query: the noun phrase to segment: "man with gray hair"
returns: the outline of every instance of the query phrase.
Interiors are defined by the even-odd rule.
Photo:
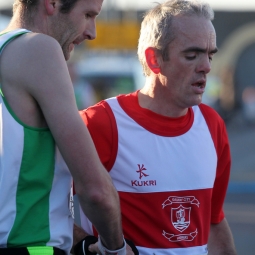
[[[81,112],[83,118],[91,134],[102,162],[109,172],[120,195],[124,236],[133,241],[142,255],[154,254],[159,255],[200,255],[204,254],[217,255],[236,254],[233,238],[224,214],[223,205],[230,175],[230,149],[224,122],[212,108],[202,103],[202,98],[206,85],[206,76],[210,72],[212,58],[217,51],[215,31],[211,21],[214,15],[209,5],[198,1],[170,0],[156,6],[145,15],[141,28],[138,50],[138,55],[146,77],[146,82],[142,89],[129,94],[105,100]],[[87,233],[93,235],[91,224],[87,224],[86,217],[82,215],[81,223]]]

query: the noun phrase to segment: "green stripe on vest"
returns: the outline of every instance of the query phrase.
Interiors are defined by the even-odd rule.
[[[16,197],[16,203],[17,217],[16,217],[8,239],[8,247],[18,246],[26,243],[27,246],[45,246],[50,238],[49,217],[49,205],[50,193],[52,186],[54,174],[55,150],[55,145],[53,137],[49,131],[41,131],[24,128],[24,147]]]

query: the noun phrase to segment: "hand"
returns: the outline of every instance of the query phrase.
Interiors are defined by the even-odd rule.
[[[101,254],[98,247],[98,242],[97,242],[93,244],[90,244],[88,248],[89,252],[96,254]]]
[[[74,246],[73,250],[75,255],[94,255],[98,253],[95,249],[95,252],[92,248],[93,252],[89,251],[88,247],[92,244],[97,243],[98,239],[98,238],[94,236],[88,235]]]
[[[74,254],[77,255],[93,255],[98,254],[102,255],[99,249],[98,244],[98,238],[94,236],[87,236],[77,244],[75,245],[74,250]],[[139,253],[136,247],[133,242],[127,239],[125,239],[126,243],[126,255],[139,255]]]
[[[99,250],[98,246],[98,242],[97,242],[94,244],[89,245],[88,250],[92,253],[96,253],[102,255],[100,251]],[[128,244],[128,243],[127,241],[126,250],[126,255],[137,255],[140,253],[134,253],[132,249]],[[135,249],[137,248],[134,245]]]
[[[139,255],[139,252],[135,245],[131,240],[127,239],[125,239],[126,243],[127,255],[131,255],[132,254],[127,252],[129,252],[128,249],[129,248],[131,248],[131,252],[132,251],[134,255]]]
[[[136,255],[133,251],[132,249],[128,244],[127,242],[126,247],[126,255]],[[136,247],[135,246],[135,248],[136,248]]]

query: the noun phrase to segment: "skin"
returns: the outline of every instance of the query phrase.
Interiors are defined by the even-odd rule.
[[[218,224],[211,224],[209,240],[208,245],[208,254],[211,255],[237,255],[232,234],[226,219],[224,219]]]
[[[66,14],[59,14],[53,21],[52,26],[52,35],[60,44],[64,54],[66,60],[70,59],[70,52],[74,49],[75,45],[78,45],[85,40],[92,40],[96,38],[96,18],[99,13],[101,9],[102,4],[102,0],[98,0],[94,1],[86,1],[86,5],[84,5],[83,1],[79,1],[75,7],[72,11],[71,15],[68,15],[68,20]],[[54,26],[54,24],[58,24],[58,26]]]
[[[145,53],[148,65],[153,72],[148,78],[144,87],[140,92],[139,97],[139,102],[142,107],[147,108],[159,114],[170,117],[179,117],[185,115],[189,107],[201,103],[202,97],[206,84],[206,75],[211,71],[211,61],[214,54],[217,50],[216,43],[216,35],[212,22],[201,17],[186,17],[178,16],[173,21],[173,29],[178,30],[177,36],[168,47],[169,61],[163,61],[158,51],[153,48],[148,48]]]
[[[96,35],[95,28],[95,18],[100,12],[103,0],[79,0],[69,14],[63,14],[59,12],[60,0],[41,0],[32,21],[23,18],[22,9],[18,6],[9,25],[3,32],[21,28],[25,28],[34,32],[23,35],[8,44],[0,57],[0,74],[2,91],[12,110],[23,123],[33,127],[49,127],[59,149],[69,168],[74,180],[77,194],[84,212],[93,223],[100,234],[102,242],[108,249],[115,250],[123,247],[123,235],[121,225],[121,218],[118,193],[112,184],[111,178],[103,167],[99,159],[93,143],[87,129],[81,119],[77,109],[73,89],[66,62],[75,45],[86,39],[94,39]]]

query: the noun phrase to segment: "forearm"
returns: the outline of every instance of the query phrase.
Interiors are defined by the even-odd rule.
[[[111,179],[108,173],[104,170],[106,172],[101,185],[92,189],[88,192],[86,197],[78,193],[79,197],[80,204],[84,213],[89,219],[97,230],[101,238],[102,242],[108,249],[113,250],[120,249],[123,245],[123,239],[119,198],[118,194],[112,183]]]
[[[109,250],[116,250],[123,247],[123,236],[122,231],[120,207],[118,193],[114,187],[110,176],[101,163],[91,138],[83,123],[81,122],[82,126],[81,127],[77,124],[80,128],[78,132],[81,137],[85,137],[86,142],[81,142],[82,140],[73,134],[72,139],[72,143],[65,143],[61,139],[59,148],[72,174],[75,185],[75,191],[79,198],[79,200],[82,210],[95,227],[100,235],[102,242]],[[80,121],[81,121],[80,116],[78,116]]]
[[[237,255],[232,234],[226,219],[225,218],[218,224],[211,224],[210,233],[208,244],[208,254],[211,255]]]

